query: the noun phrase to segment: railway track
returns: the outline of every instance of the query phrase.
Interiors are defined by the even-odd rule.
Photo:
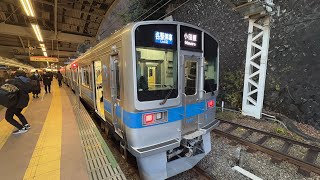
[[[320,147],[311,145],[282,136],[280,136],[274,133],[267,132],[246,126],[236,123],[220,119],[219,118],[221,126],[223,124],[229,124],[228,128],[224,130],[214,129],[213,132],[219,136],[227,138],[238,142],[244,145],[249,147],[250,149],[260,151],[269,155],[272,157],[272,162],[277,163],[283,161],[287,161],[297,166],[298,168],[298,172],[306,176],[310,176],[310,171],[320,175],[320,167],[315,164],[318,155],[320,151]],[[289,154],[290,149],[295,146],[300,146],[307,149],[307,151],[302,159],[296,157]],[[273,149],[264,145],[268,140],[273,139],[271,138],[279,140],[283,142],[282,146],[279,150]],[[249,137],[255,133],[261,136],[261,138],[254,142],[250,141]],[[243,132],[239,137],[231,133],[234,132],[240,127]]]

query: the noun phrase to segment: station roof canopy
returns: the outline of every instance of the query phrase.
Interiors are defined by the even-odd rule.
[[[31,19],[27,16],[19,0],[0,0],[0,55],[4,55],[8,57],[28,61],[29,59],[29,52],[34,55],[42,55],[42,52],[39,43],[30,23],[36,20],[40,28],[44,43],[47,50],[48,56],[57,57],[61,60],[66,60],[76,52],[78,45],[87,40],[95,43],[97,34],[99,31],[101,23],[105,17],[112,8],[116,0],[31,0],[35,14],[35,18]]]

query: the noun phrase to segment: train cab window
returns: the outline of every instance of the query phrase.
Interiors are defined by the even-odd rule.
[[[164,25],[154,24],[152,25],[142,25],[138,27],[135,32],[136,58],[137,93],[139,101],[147,101],[160,100],[174,98],[178,97],[178,67],[177,44],[177,25]]]
[[[169,94],[170,98],[178,97],[177,96],[177,55],[176,51],[168,50],[162,50],[146,48],[136,48],[137,58],[137,77],[138,97],[139,101],[144,101],[157,100],[164,99],[170,91],[176,91]]]
[[[207,34],[205,34],[204,39],[204,77],[205,75],[204,82],[204,90],[207,92],[212,92],[216,90],[217,88],[217,65],[218,43],[212,37]]]

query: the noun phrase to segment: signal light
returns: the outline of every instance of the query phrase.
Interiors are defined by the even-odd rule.
[[[215,105],[214,100],[211,100],[207,102],[207,107],[210,108],[214,107],[214,103]]]
[[[72,64],[73,69],[74,68],[77,68],[77,64],[73,63],[75,64]]]
[[[153,114],[145,114],[144,117],[144,124],[147,125],[154,123],[155,119],[155,115]]]

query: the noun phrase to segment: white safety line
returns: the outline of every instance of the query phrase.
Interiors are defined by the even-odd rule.
[[[232,169],[237,171],[247,177],[253,180],[262,180],[264,179],[260,178],[246,170],[238,166],[234,166]]]

